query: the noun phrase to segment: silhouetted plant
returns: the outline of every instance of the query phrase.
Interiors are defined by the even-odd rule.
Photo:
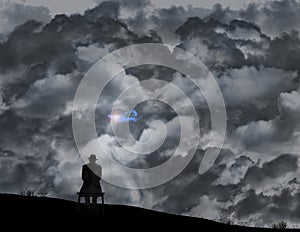
[[[26,190],[20,190],[18,194],[22,196],[29,196],[33,197],[31,196],[38,197],[46,197],[48,193],[46,192],[40,192],[36,193],[36,191],[32,189],[28,188],[24,189]]]
[[[273,229],[281,229],[279,230],[287,229],[287,223],[283,221],[280,222],[276,224],[274,224],[270,227]]]
[[[24,190],[20,190],[18,194],[22,196],[32,196],[30,197],[34,196],[38,196],[35,194],[35,191],[31,189],[27,188]]]
[[[289,225],[289,229],[298,229],[299,230],[300,229],[299,225]]]
[[[37,196],[42,197],[46,197],[48,193],[46,192],[39,192],[37,195]]]

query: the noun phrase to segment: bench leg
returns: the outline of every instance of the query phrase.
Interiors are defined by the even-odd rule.
[[[77,212],[79,215],[80,211],[80,196],[78,196],[78,201]]]
[[[104,202],[104,196],[102,194],[101,198],[102,202],[102,213],[103,217],[105,212],[104,211],[104,205],[105,207]]]

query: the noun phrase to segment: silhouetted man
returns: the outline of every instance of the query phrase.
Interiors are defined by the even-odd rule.
[[[100,183],[101,178],[102,174],[102,168],[100,165],[96,164],[96,159],[97,161],[96,155],[92,154],[91,154],[89,158],[89,163],[82,166],[82,176],[83,184],[80,190],[81,193],[92,193],[96,194],[98,193],[102,193],[102,189]],[[86,196],[85,200],[86,204],[90,204],[90,198]],[[93,197],[92,201],[93,205],[97,203],[97,197]]]

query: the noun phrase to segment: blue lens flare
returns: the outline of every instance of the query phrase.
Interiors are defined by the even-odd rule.
[[[136,110],[130,110],[132,111],[121,113],[123,112],[113,112],[113,113],[108,115],[108,119],[109,118],[113,120],[118,123],[129,122],[136,122],[142,118],[142,116],[138,116],[138,114]]]

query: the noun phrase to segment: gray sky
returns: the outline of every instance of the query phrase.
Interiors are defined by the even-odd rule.
[[[52,15],[63,13],[67,14],[78,13],[83,13],[86,9],[94,7],[96,5],[95,0],[50,0],[52,1],[46,0],[10,0],[9,2],[15,2],[22,3],[30,5],[38,6],[42,5],[49,8]],[[178,6],[189,5],[205,7],[210,8],[215,4],[221,2],[223,6],[227,6],[233,9],[238,9],[250,2],[264,2],[267,0],[224,0],[220,1],[216,0],[188,0],[184,1],[178,0],[150,0],[154,5],[158,7],[167,7],[173,5]],[[7,0],[1,0],[0,3],[4,3],[9,1]]]

